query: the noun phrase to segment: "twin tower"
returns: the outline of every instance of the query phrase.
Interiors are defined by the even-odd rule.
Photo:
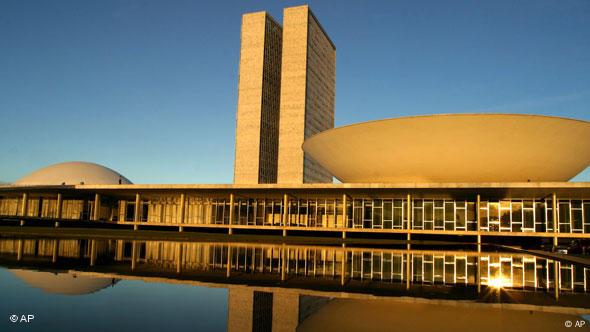
[[[234,184],[280,183],[287,184],[332,182],[332,175],[303,152],[302,145],[305,139],[315,134],[334,127],[335,87],[335,47],[308,6],[284,8],[283,27],[265,12],[248,13],[242,16],[240,63],[239,67],[235,162],[234,167]]]

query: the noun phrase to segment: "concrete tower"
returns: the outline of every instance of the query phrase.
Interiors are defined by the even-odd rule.
[[[305,183],[332,182],[332,175],[318,163],[305,154],[301,147],[305,139],[315,134],[334,127],[335,87],[335,63],[336,51],[334,45],[310,9],[307,5],[284,9],[280,108],[278,174],[278,183]]]
[[[335,71],[335,47],[307,5],[284,9],[284,29],[265,12],[243,14],[242,23],[236,137],[236,150],[234,170],[234,183],[252,184],[257,183],[299,183],[332,182],[332,175],[302,151],[302,145],[305,139],[320,132],[334,127]]]
[[[239,70],[235,160],[234,169],[234,183],[254,184],[259,183],[277,183],[277,172],[280,86],[281,82],[281,50],[282,28],[274,19],[265,12],[243,14],[242,20],[240,61]]]

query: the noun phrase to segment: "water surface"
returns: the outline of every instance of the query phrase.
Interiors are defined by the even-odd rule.
[[[161,331],[169,329],[203,331],[281,331],[370,330],[413,329],[446,331],[477,330],[485,331],[518,330],[552,331],[565,328],[566,321],[586,323],[581,316],[590,314],[590,268],[521,253],[495,251],[488,249],[431,247],[416,249],[385,247],[380,248],[202,241],[129,240],[114,238],[50,238],[0,237],[0,331],[25,330],[37,331],[58,330],[100,331],[121,330]],[[35,315],[30,322],[11,322],[10,315]]]

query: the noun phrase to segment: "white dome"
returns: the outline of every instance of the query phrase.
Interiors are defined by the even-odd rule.
[[[15,185],[60,185],[64,184],[68,185],[85,184],[132,184],[129,180],[117,172],[101,165],[85,162],[64,162],[45,167],[37,170],[25,176],[14,182]]]

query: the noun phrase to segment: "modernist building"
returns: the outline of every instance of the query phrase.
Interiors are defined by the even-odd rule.
[[[482,237],[495,236],[551,238],[555,243],[561,238],[590,238],[590,182],[566,182],[590,165],[590,122],[538,115],[472,114],[408,117],[362,123],[333,129],[334,87],[334,47],[309,8],[304,6],[285,9],[283,29],[265,13],[248,14],[243,17],[236,150],[235,184],[204,185],[196,184],[167,185],[149,184],[135,185],[113,170],[90,163],[63,163],[39,170],[10,185],[0,185],[0,218],[23,223],[49,221],[57,226],[64,222],[83,221],[137,228],[147,226],[179,229],[222,229],[230,233],[244,229],[287,234],[291,232],[339,233],[345,238],[347,233],[383,233],[395,238],[411,239],[414,235],[437,237],[452,235],[466,236],[480,242]],[[343,183],[331,183],[332,174]],[[278,136],[276,122],[279,117]]]
[[[334,127],[335,70],[335,47],[307,5],[285,9],[283,27],[265,12],[252,13],[243,15],[242,22],[236,137],[236,152],[234,168],[234,183],[242,184],[265,183],[300,183],[332,182],[332,176],[319,164],[300,149],[305,138]]]

